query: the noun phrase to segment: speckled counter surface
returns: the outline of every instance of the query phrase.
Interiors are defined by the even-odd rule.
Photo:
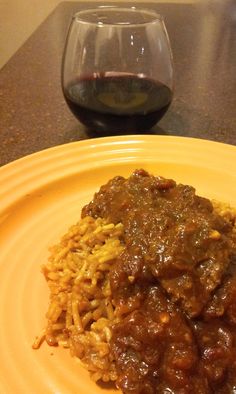
[[[175,93],[173,103],[164,118],[149,133],[169,135],[177,135],[208,139],[236,145],[236,0],[206,0],[201,3],[190,4],[146,3],[138,3],[139,7],[149,7],[164,15],[173,51],[175,72]],[[77,11],[100,3],[70,2],[62,2],[0,71],[0,164],[2,165],[28,154],[53,146],[90,137],[83,126],[76,120],[67,107],[62,94],[60,83],[61,60],[66,34],[71,17]],[[125,5],[134,5],[133,1]]]

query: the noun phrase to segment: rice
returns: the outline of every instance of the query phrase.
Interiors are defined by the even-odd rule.
[[[236,218],[236,208],[230,206],[228,203],[220,202],[216,200],[212,200],[213,207],[215,211],[216,212],[233,225],[233,231],[236,231],[236,222],[235,224]]]
[[[124,248],[122,241],[123,227],[121,223],[114,225],[101,218],[95,219],[87,216],[69,229],[68,233],[64,235],[59,244],[51,248],[48,262],[42,267],[42,271],[48,283],[50,291],[50,301],[46,316],[47,324],[46,328],[36,340],[33,347],[38,348],[44,339],[50,345],[58,345],[70,349],[72,356],[78,357],[79,361],[90,371],[92,380],[115,381],[117,377],[114,362],[110,350],[109,342],[111,337],[111,326],[118,321],[112,299],[109,277],[109,272],[115,260]]]

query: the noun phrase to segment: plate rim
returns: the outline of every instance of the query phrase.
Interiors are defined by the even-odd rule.
[[[22,162],[37,158],[44,155],[46,153],[52,153],[63,150],[66,148],[71,149],[69,148],[83,147],[87,147],[95,145],[103,145],[110,142],[113,143],[118,143],[123,140],[127,143],[130,142],[141,142],[142,139],[149,140],[156,139],[157,141],[160,140],[172,142],[178,141],[179,142],[183,141],[187,141],[191,144],[200,143],[208,144],[208,146],[217,147],[221,147],[230,150],[236,154],[236,145],[226,143],[212,140],[192,137],[179,136],[169,135],[164,135],[140,134],[138,135],[130,135],[112,136],[102,137],[83,139],[76,141],[69,142],[45,148],[21,157],[7,163],[0,167],[0,172],[13,166],[17,165]]]

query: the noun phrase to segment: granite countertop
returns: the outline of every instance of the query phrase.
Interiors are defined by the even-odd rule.
[[[175,74],[175,91],[173,103],[163,119],[149,133],[156,134],[175,135],[208,139],[236,145],[236,47],[235,43],[236,27],[236,5],[234,0],[207,0],[202,2],[192,4],[162,3],[138,3],[139,7],[145,6],[156,10],[164,16],[173,51]],[[70,112],[64,100],[60,83],[61,59],[67,31],[72,15],[81,9],[96,6],[100,3],[72,2],[62,2],[32,35],[0,71],[0,164],[2,165],[21,157],[46,148],[73,141],[89,138],[89,134]],[[134,4],[126,2],[126,6]]]

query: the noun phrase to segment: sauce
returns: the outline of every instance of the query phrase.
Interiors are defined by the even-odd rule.
[[[117,314],[123,319],[114,326],[111,342],[111,349],[115,359],[118,375],[117,386],[126,394],[172,393],[176,394],[236,393],[236,273],[234,267],[236,251],[235,238],[232,224],[214,212],[211,202],[207,199],[197,196],[193,187],[176,183],[172,180],[152,176],[143,170],[136,170],[128,179],[116,177],[103,186],[91,202],[82,210],[82,216],[88,215],[105,218],[114,223],[122,222],[124,226],[124,240],[126,247],[114,265],[110,275],[111,286]]]

